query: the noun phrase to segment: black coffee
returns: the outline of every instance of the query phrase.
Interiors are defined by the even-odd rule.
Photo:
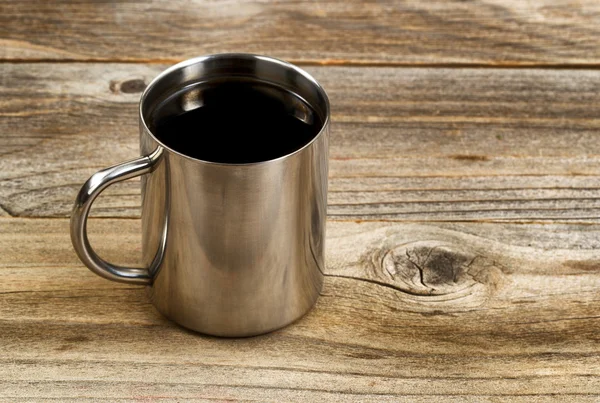
[[[318,133],[322,126],[322,121],[314,110],[298,96],[277,86],[260,82],[239,79],[216,82],[203,83],[185,88],[169,97],[156,108],[151,118],[151,129],[158,139],[167,146],[185,155],[205,161],[225,163],[247,163],[271,160],[292,153],[310,142]]]

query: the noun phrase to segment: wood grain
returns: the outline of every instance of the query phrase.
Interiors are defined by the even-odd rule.
[[[30,60],[144,61],[179,60],[203,54],[233,51],[255,52],[307,63],[465,64],[510,65],[545,65],[568,64],[597,66],[600,61],[600,5],[597,1],[559,2],[552,0],[529,2],[516,0],[468,1],[345,1],[337,0],[328,2],[290,1],[266,2],[253,0],[233,1],[171,1],[167,4],[158,1],[88,2],[65,0],[49,2],[41,0],[18,2],[5,0],[0,3],[0,59],[17,61]]]
[[[572,2],[500,0],[446,1],[221,1],[24,1],[0,0],[0,402],[55,401],[418,402],[600,402],[600,257],[600,117],[600,3],[594,0]],[[196,55],[229,51],[268,54],[301,64],[327,88],[333,106],[325,284],[315,308],[292,326],[257,338],[222,339],[195,334],[169,322],[151,306],[144,288],[110,282],[94,275],[81,264],[70,245],[68,217],[78,187],[96,170],[138,156],[137,101],[146,84],[169,64]],[[89,226],[91,241],[101,256],[114,263],[136,266],[140,252],[140,183],[134,180],[111,187],[95,204]]]
[[[600,71],[567,70],[308,67],[329,92],[334,110],[331,145],[329,215],[342,219],[380,219],[410,221],[442,221],[597,222],[600,215],[600,143],[596,140],[600,125],[596,106],[600,103]],[[72,64],[1,64],[0,107],[0,215],[27,216],[68,216],[77,189],[94,171],[138,155],[137,100],[146,83],[166,66],[129,64]],[[115,186],[96,202],[95,216],[138,217],[140,200],[137,181]]]
[[[290,327],[264,336],[237,340],[201,336],[179,328],[160,316],[149,304],[144,289],[105,281],[83,268],[70,247],[67,219],[31,219],[1,218],[0,223],[0,368],[0,398],[9,399],[174,399],[252,401],[426,401],[443,397],[469,402],[594,401],[600,398],[600,359],[597,353],[600,331],[598,309],[600,227],[596,225],[530,225],[469,223],[437,224],[328,222],[326,282],[317,305],[308,315]],[[92,242],[106,259],[125,264],[135,264],[139,248],[139,220],[126,219],[92,219]]]

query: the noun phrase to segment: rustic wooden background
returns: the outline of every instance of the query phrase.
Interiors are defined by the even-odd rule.
[[[233,0],[229,1],[1,1],[0,15],[0,401],[122,399],[126,400],[398,402],[447,401],[478,402],[600,401],[600,1],[398,1],[334,0],[326,2]],[[256,52],[286,59],[301,65],[321,81],[331,96],[333,112],[326,279],[321,297],[314,310],[293,326],[261,337],[236,340],[199,336],[171,324],[151,307],[142,288],[116,284],[96,277],[79,263],[68,240],[68,217],[75,193],[89,175],[101,168],[138,155],[136,104],[147,81],[171,63],[197,55],[228,51]],[[106,259],[135,265],[140,251],[139,182],[131,181],[112,188],[97,202],[91,222],[92,242]]]

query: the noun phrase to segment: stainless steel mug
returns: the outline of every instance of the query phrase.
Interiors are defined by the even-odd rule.
[[[328,146],[330,111],[327,95],[321,86],[307,73],[291,64],[268,57],[245,54],[218,54],[184,61],[164,71],[150,83],[141,96],[139,109],[141,157],[97,172],[83,186],[76,199],[71,221],[71,239],[81,261],[95,273],[110,280],[148,286],[150,300],[162,314],[185,327],[206,334],[234,337],[256,335],[280,328],[303,316],[314,304],[321,290],[323,279],[328,167]],[[149,119],[158,102],[174,90],[202,81],[239,76],[280,86],[305,100],[320,116],[323,123],[320,130],[308,144],[287,155],[272,160],[243,164],[214,163],[191,158],[162,144],[149,128]],[[105,261],[94,252],[88,240],[86,229],[87,217],[94,199],[110,184],[142,175],[142,268],[121,267]]]

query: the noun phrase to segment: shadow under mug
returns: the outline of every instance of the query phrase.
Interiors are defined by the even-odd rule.
[[[71,237],[74,248],[82,262],[95,273],[110,280],[147,286],[151,302],[162,314],[181,325],[196,331],[217,336],[238,337],[261,334],[283,327],[304,315],[317,301],[323,282],[328,165],[328,150],[330,111],[327,95],[314,78],[294,65],[268,57],[246,54],[218,54],[188,60],[169,68],[153,80],[142,94],[139,108],[141,157],[97,172],[83,186],[76,199],[71,221]],[[160,100],[173,91],[201,81],[239,76],[276,85],[299,96],[319,114],[323,123],[318,132],[309,143],[287,155],[272,160],[243,164],[214,163],[191,158],[164,145],[150,130],[149,119]],[[110,184],[142,175],[142,268],[121,267],[107,262],[96,254],[88,241],[86,223],[93,200]]]

